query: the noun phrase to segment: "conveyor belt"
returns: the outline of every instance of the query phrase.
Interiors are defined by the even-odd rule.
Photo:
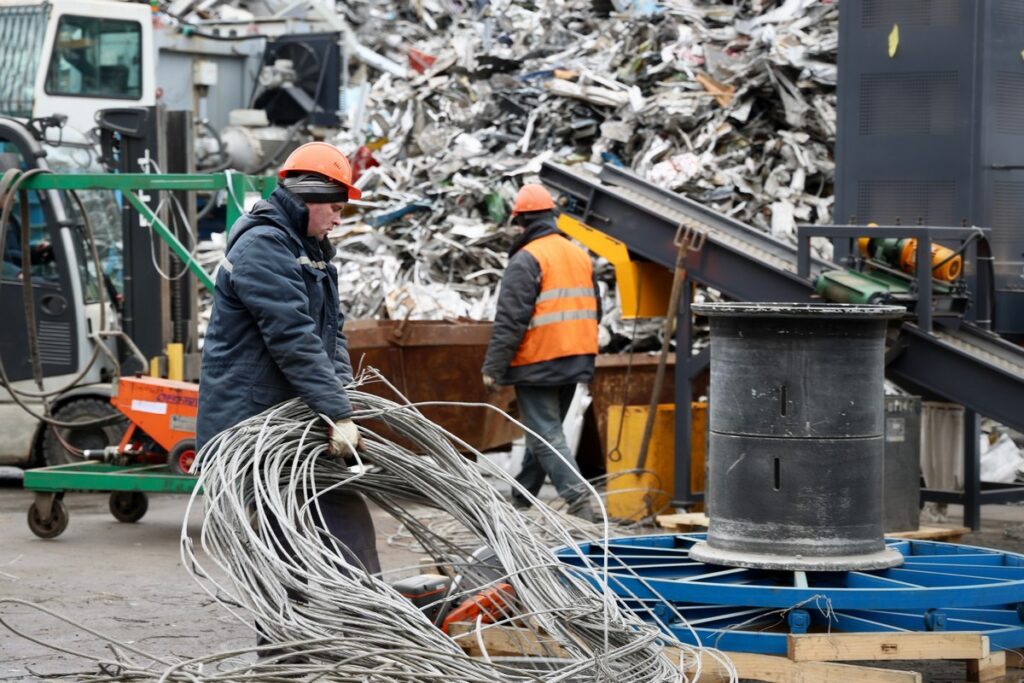
[[[813,258],[810,280],[797,277],[795,247],[672,192],[654,186],[625,170],[605,166],[598,176],[556,164],[545,164],[540,174],[544,183],[558,191],[565,211],[626,244],[631,251],[645,258],[673,268],[677,252],[673,240],[680,225],[691,227],[707,235],[703,250],[687,255],[686,266],[689,278],[739,301],[806,301],[814,294],[813,281],[821,271],[837,268],[835,264]],[[939,328],[928,334],[910,322],[904,323],[901,336],[902,351],[887,366],[887,375],[909,388],[959,404],[1021,431],[1024,425],[1024,349],[965,322],[956,330]]]
[[[995,340],[985,337],[984,333],[968,324],[963,329],[954,331],[936,331],[932,333],[938,343],[946,344],[965,354],[969,354],[978,361],[987,363],[1006,372],[1024,383],[1024,350],[997,337]]]

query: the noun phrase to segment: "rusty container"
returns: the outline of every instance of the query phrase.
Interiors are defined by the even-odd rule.
[[[490,403],[508,412],[513,406],[514,392],[507,386],[491,394],[482,385],[481,370],[492,326],[489,322],[467,321],[412,321],[356,320],[346,322],[344,329],[354,370],[374,367],[412,403],[438,401],[465,403]],[[428,418],[480,451],[506,447],[521,434],[520,430],[496,412],[482,407],[448,406],[424,406],[420,411]],[[392,389],[382,382],[370,382],[362,390],[393,400],[399,400]]]

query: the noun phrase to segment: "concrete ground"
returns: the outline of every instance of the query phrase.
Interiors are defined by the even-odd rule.
[[[137,524],[117,523],[107,510],[107,494],[68,494],[65,499],[70,511],[70,524],[62,536],[50,541],[35,538],[24,521],[32,496],[21,488],[13,470],[0,468],[0,600],[15,598],[43,606],[87,627],[157,654],[196,655],[247,646],[254,641],[252,632],[207,596],[181,566],[178,543],[187,498],[178,496],[151,496],[148,514]],[[34,681],[56,673],[88,670],[81,660],[51,650],[17,636],[0,625],[0,681]],[[77,626],[61,622],[38,611],[8,602],[0,602],[0,618],[8,625],[46,643],[96,653],[105,646]],[[1024,506],[991,506],[984,509],[984,529],[965,538],[963,542],[1024,552]],[[396,531],[396,522],[379,511],[375,513],[382,564],[386,570],[399,570],[396,575],[416,573],[422,555],[388,544],[386,538]],[[920,662],[893,667],[923,671],[926,681],[945,683],[965,680],[965,666],[958,662]],[[195,509],[189,521],[190,532],[198,532],[201,511]],[[1003,680],[1014,683],[1024,682],[1024,670]],[[958,523],[958,510],[950,508],[950,523]]]
[[[42,642],[98,654],[105,645],[79,628],[34,610],[2,600],[14,598],[38,604],[85,626],[154,654],[191,656],[247,647],[255,642],[253,632],[211,599],[183,568],[179,551],[179,538],[187,500],[185,496],[151,495],[146,516],[136,524],[119,523],[109,514],[107,494],[68,493],[65,498],[71,518],[67,530],[53,541],[36,538],[26,525],[26,513],[33,496],[20,488],[20,481],[0,478],[0,620]],[[54,673],[90,670],[85,661],[58,653],[19,637],[0,624],[0,681],[35,681]],[[378,510],[374,512],[383,569],[396,570],[395,577],[418,573],[418,564],[423,555],[388,545],[386,538],[398,528],[392,518]],[[194,509],[189,520],[190,535],[197,536],[201,521],[201,509]]]

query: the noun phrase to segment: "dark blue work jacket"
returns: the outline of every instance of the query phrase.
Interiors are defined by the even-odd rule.
[[[267,200],[258,202],[250,213],[239,219],[232,229],[225,257],[217,274],[213,309],[202,353],[196,444],[200,448],[218,433],[289,398],[301,397],[312,410],[334,420],[350,417],[352,409],[344,387],[353,377],[340,311],[336,268],[330,262],[335,252],[328,242],[306,237],[308,210],[303,202],[281,186]]]

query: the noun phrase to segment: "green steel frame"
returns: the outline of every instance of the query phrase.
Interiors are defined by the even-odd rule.
[[[155,233],[168,244],[171,249],[206,288],[212,291],[214,284],[211,278],[191,256],[189,251],[161,219],[149,207],[136,191],[213,191],[226,190],[228,195],[226,230],[244,213],[244,197],[246,193],[257,192],[266,199],[276,186],[276,178],[272,176],[250,176],[229,171],[209,174],[66,174],[46,173],[28,179],[21,187],[27,190],[106,190],[120,191],[133,208],[151,225]]]
[[[193,476],[174,473],[166,465],[115,465],[98,462],[78,462],[25,471],[23,488],[39,493],[60,493],[71,490],[88,491],[127,491],[188,494],[193,491],[198,480]]]
[[[227,171],[213,174],[66,174],[46,173],[27,179],[21,187],[26,190],[108,190],[121,192],[123,196],[204,286],[211,290],[215,287],[212,279],[192,257],[189,251],[163,221],[147,204],[139,192],[176,191],[213,191],[226,190],[228,195],[226,230],[244,213],[244,198],[247,193],[255,192],[266,198],[274,189],[277,179],[272,176],[251,176]],[[190,494],[196,488],[197,478],[179,474],[164,465],[116,465],[99,462],[76,462],[26,471],[24,479],[24,488],[35,492],[44,515],[49,517],[52,501],[67,491],[93,491]]]

